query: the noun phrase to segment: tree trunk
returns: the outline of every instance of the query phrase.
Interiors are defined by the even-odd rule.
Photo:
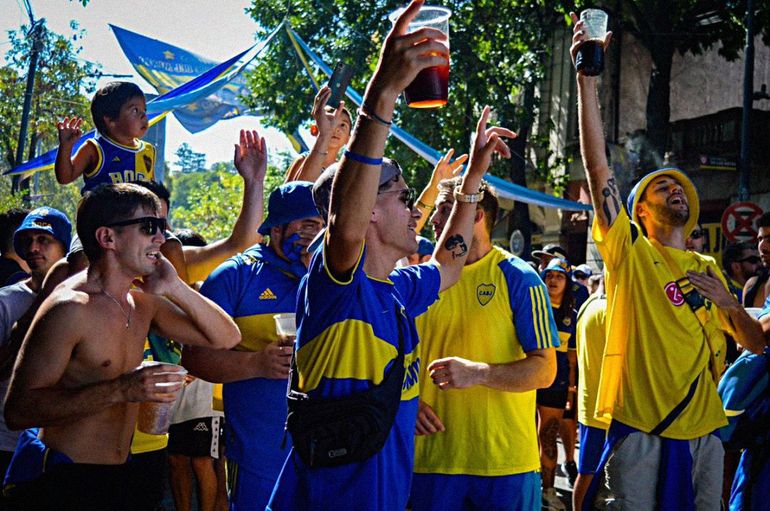
[[[646,111],[648,150],[642,151],[641,158],[642,169],[646,172],[661,167],[667,146],[670,115],[670,86],[672,62],[674,51],[674,47],[671,41],[661,37],[652,40],[649,46],[652,61]]]
[[[526,152],[528,137],[534,120],[535,102],[535,82],[530,82],[524,90],[522,111],[525,112],[520,126],[517,132],[518,136],[508,142],[512,152],[509,175],[513,183],[526,187]],[[516,200],[510,218],[508,232],[509,239],[512,232],[517,229],[523,234],[525,244],[522,258],[526,260],[530,256],[532,228],[528,208],[529,204]]]

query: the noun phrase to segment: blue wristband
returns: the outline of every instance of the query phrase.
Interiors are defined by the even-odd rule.
[[[345,157],[357,162],[369,165],[376,166],[381,166],[383,162],[383,158],[372,158],[353,152],[349,150],[345,150],[344,155]]]

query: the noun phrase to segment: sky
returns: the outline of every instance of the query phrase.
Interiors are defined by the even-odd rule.
[[[213,2],[208,0],[91,0],[85,8],[78,0],[29,0],[36,19],[45,18],[50,30],[65,35],[71,35],[70,22],[74,18],[87,33],[80,43],[84,49],[78,57],[101,65],[104,74],[132,74],[132,78],[119,78],[135,82],[145,93],[157,93],[132,67],[123,53],[109,27],[108,23],[169,43],[217,62],[223,61],[254,44],[255,23],[245,12],[249,0],[225,0]],[[212,127],[197,134],[190,134],[170,114],[167,118],[166,161],[172,164],[176,159],[175,152],[182,143],[187,142],[194,151],[205,153],[207,165],[217,162],[231,160],[233,156],[233,144],[237,142],[239,129],[256,129],[266,138],[269,151],[274,154],[281,150],[293,151],[289,142],[281,133],[273,129],[263,129],[256,117],[247,116],[221,121]],[[17,29],[29,22],[22,0],[0,0],[0,54],[4,57],[10,47],[7,31]],[[97,87],[116,79],[106,77],[97,81]]]

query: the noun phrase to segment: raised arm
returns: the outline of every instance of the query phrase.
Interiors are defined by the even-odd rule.
[[[578,110],[581,154],[586,172],[596,218],[602,230],[607,230],[614,222],[622,209],[622,202],[617,184],[608,164],[605,152],[605,143],[597,90],[597,77],[587,76],[577,72]],[[583,29],[583,22],[578,19],[576,13],[569,13],[574,24],[573,35],[573,43],[570,51],[574,64],[577,51],[584,42],[586,36]],[[611,31],[604,42],[607,49],[611,35]]]
[[[422,214],[421,218],[417,221],[416,232],[420,233],[428,219],[433,208],[438,195],[438,183],[443,180],[452,178],[461,170],[463,165],[468,158],[468,154],[464,154],[453,160],[454,149],[449,149],[445,155],[439,159],[434,168],[429,182],[423,190],[417,200],[416,205]]]
[[[256,131],[240,130],[240,143],[235,146],[234,164],[244,181],[244,189],[242,205],[231,234],[227,238],[213,242],[203,247],[183,247],[187,270],[187,282],[204,281],[212,271],[227,258],[252,246],[261,240],[257,230],[262,221],[264,200],[264,182],[267,166],[267,151],[265,141]]]
[[[325,257],[330,271],[339,278],[345,278],[358,260],[376,199],[382,158],[397,97],[422,69],[447,63],[446,35],[436,29],[426,28],[406,34],[409,23],[416,15],[423,4],[423,0],[413,0],[394,24],[383,45],[375,73],[368,85],[364,97],[363,114],[358,116],[347,154],[342,160],[333,182],[329,212],[329,226],[327,231]]]
[[[229,349],[241,342],[241,336],[238,327],[228,315],[215,303],[194,290],[179,278],[168,260],[161,258],[156,271],[145,278],[139,285],[145,293],[133,293],[135,300],[148,300],[155,309],[151,327],[161,336],[175,339],[184,344],[197,345],[218,349]]]
[[[312,114],[318,133],[312,148],[296,169],[293,167],[287,175],[286,181],[302,180],[315,182],[323,171],[323,167],[336,159],[336,155],[329,155],[330,143],[335,132],[342,122],[344,114],[344,101],[337,105],[333,105],[336,109],[328,112],[325,107],[331,94],[331,89],[327,86],[322,86],[315,97],[312,112]]]
[[[73,182],[86,171],[94,168],[96,161],[96,152],[93,146],[89,144],[84,144],[73,158],[71,154],[74,145],[82,134],[80,127],[83,121],[81,118],[71,118],[65,117],[64,120],[57,123],[57,127],[59,140],[59,146],[54,166],[55,173],[57,181],[61,184],[67,184]]]
[[[162,388],[156,387],[156,383],[167,382],[177,382],[182,385],[182,378],[168,373],[158,374],[170,370],[161,366],[139,368],[115,378],[72,387],[66,384],[66,373],[83,332],[83,326],[93,320],[83,314],[84,308],[73,303],[66,303],[49,300],[44,303],[32,324],[21,348],[5,403],[5,420],[10,429],[53,426],[67,424],[92,415],[118,403],[146,401],[172,401],[167,393],[177,390],[175,386]]]
[[[472,202],[462,201],[456,196],[452,211],[440,238],[437,242],[435,251],[432,259],[438,263],[441,271],[441,291],[451,287],[459,278],[467,257],[472,237],[477,201]],[[510,158],[510,149],[500,137],[516,137],[515,133],[507,129],[499,127],[487,128],[486,124],[491,111],[486,105],[478,122],[475,143],[471,153],[468,169],[463,178],[459,191],[463,194],[474,195],[479,193],[482,179],[488,168],[493,154],[497,153],[506,158]]]

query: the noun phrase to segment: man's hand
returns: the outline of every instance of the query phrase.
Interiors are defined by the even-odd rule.
[[[67,147],[72,147],[82,135],[82,131],[80,127],[83,121],[83,118],[74,117],[72,118],[66,117],[61,121],[57,122],[58,137],[60,146]]]
[[[135,368],[132,372],[122,375],[119,379],[122,395],[125,401],[132,402],[142,402],[149,401],[170,403],[176,401],[177,393],[185,383],[184,372],[177,372],[176,366],[162,364]]]
[[[491,111],[490,106],[485,106],[477,125],[474,147],[471,152],[469,167],[466,177],[473,177],[480,180],[486,172],[490,165],[492,156],[495,152],[506,158],[511,158],[511,153],[510,149],[500,137],[513,138],[517,137],[516,133],[508,129],[500,127],[493,127],[487,128],[487,124]]]
[[[429,185],[434,189],[442,180],[449,179],[457,175],[462,168],[464,163],[469,159],[468,154],[463,154],[452,161],[452,157],[454,153],[454,149],[449,149],[445,155],[441,158],[438,161],[433,169]]]
[[[419,407],[415,430],[415,435],[431,435],[440,432],[444,432],[446,429],[442,422],[435,412],[432,407],[423,401],[419,399]]]
[[[453,388],[467,388],[481,383],[484,379],[484,375],[489,369],[488,364],[480,363],[457,357],[448,357],[432,361],[428,367],[429,374],[434,384],[438,386],[441,390],[445,390]]]
[[[240,130],[240,143],[235,145],[234,152],[234,164],[239,173],[246,183],[253,182],[263,182],[266,174],[268,158],[265,139],[259,136],[257,131]]]
[[[265,375],[262,377],[273,379],[287,379],[289,375],[291,357],[293,353],[293,346],[287,346],[283,345],[278,341],[267,345],[262,351],[254,353],[257,359],[257,363],[260,367],[260,374]]]
[[[569,13],[573,23],[573,34],[572,45],[570,49],[570,53],[573,65],[575,67],[577,52],[584,43],[587,38],[587,35],[583,29],[584,23],[577,15],[574,11]],[[609,46],[613,32],[607,32],[603,44],[605,52]]]
[[[345,104],[343,100],[337,105],[328,105],[336,110],[328,113],[325,107],[331,95],[331,89],[325,85],[320,89],[315,97],[311,114],[318,129],[318,137],[331,137],[339,126],[343,119],[344,112],[343,109]]]
[[[380,54],[378,65],[370,85],[370,90],[376,90],[385,94],[394,99],[411,83],[420,71],[428,67],[447,65],[449,61],[449,52],[447,42],[447,34],[433,28],[423,28],[414,32],[407,33],[410,22],[415,18],[423,4],[424,0],[413,0],[401,14],[394,24],[385,41]]]
[[[155,269],[152,273],[134,281],[134,284],[144,292],[150,294],[161,296],[167,296],[172,292],[174,287],[180,283],[184,284],[180,279],[175,268],[169,260],[160,253]]]
[[[696,272],[689,269],[686,273],[690,282],[703,296],[722,309],[726,309],[741,305],[729,291],[718,277],[712,268],[708,266],[705,272]]]

